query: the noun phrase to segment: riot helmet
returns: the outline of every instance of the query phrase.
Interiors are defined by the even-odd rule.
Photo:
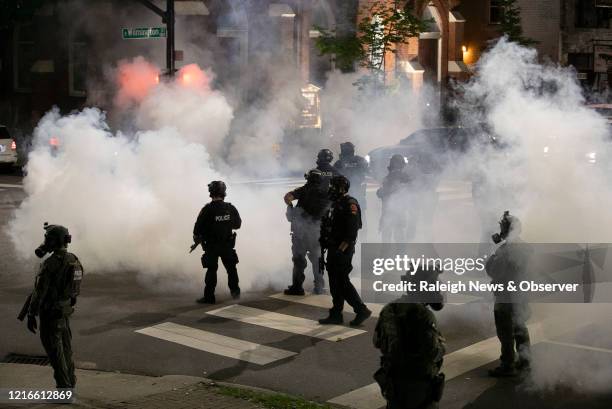
[[[516,237],[521,233],[522,227],[520,220],[515,216],[511,215],[507,209],[502,216],[499,222],[500,232],[492,235],[492,239],[495,244],[498,244],[504,240],[509,238]]]
[[[355,155],[355,145],[351,142],[345,142],[341,144],[340,145],[341,151],[340,156],[343,157],[351,157]]]
[[[66,247],[71,241],[71,235],[66,227],[59,225],[51,225],[45,222],[44,226],[45,234],[44,242],[39,247],[34,250],[37,257],[42,258],[47,254]]]
[[[390,159],[388,169],[390,171],[396,170],[400,170],[404,169],[406,165],[406,161],[404,157],[402,155],[398,154],[394,154]]]
[[[226,196],[226,192],[227,188],[225,183],[222,181],[214,181],[208,184],[208,188],[210,195],[210,197],[220,197],[224,198]]]
[[[350,187],[350,182],[345,176],[341,175],[336,175],[331,178],[328,193],[329,198],[332,200],[336,200],[341,197],[349,191]]]
[[[420,282],[426,282],[429,284],[434,284],[439,281],[439,275],[443,272],[436,268],[429,269],[427,268],[419,267],[413,274],[412,269],[405,272],[407,273],[401,276],[401,281],[408,283],[412,282],[416,284],[417,289],[420,288]],[[435,311],[439,311],[444,307],[445,299],[444,294],[439,291],[434,292],[432,291],[422,291],[419,290],[415,291],[409,291],[408,295],[413,297],[415,302],[421,302],[428,306]]]
[[[305,172],[304,177],[307,182],[307,183],[314,184],[320,184],[322,180],[323,175],[322,175],[321,171],[315,168],[310,170],[306,173]]]
[[[333,154],[331,150],[327,149],[323,149],[318,152],[316,164],[317,163],[318,165],[323,164],[330,164],[333,160]]]

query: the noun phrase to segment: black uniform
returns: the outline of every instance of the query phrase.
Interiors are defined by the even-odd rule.
[[[317,161],[317,169],[321,172],[322,176],[322,189],[326,192],[329,187],[330,181],[333,176],[340,175],[340,172],[333,166],[330,163]]]
[[[69,316],[73,313],[77,292],[74,284],[81,279],[83,272],[82,266],[75,255],[63,248],[54,251],[42,264],[40,272],[37,277],[34,291],[32,292],[28,315],[32,317],[40,316],[40,338],[54,372],[54,376],[57,388],[74,388],[76,381],[71,344],[72,335],[69,323]]]
[[[341,155],[339,160],[333,166],[350,181],[350,187],[349,194],[350,194],[357,199],[362,209],[366,209],[366,177],[368,170],[368,163],[362,156],[354,155]]]
[[[236,235],[233,231],[241,227],[241,219],[237,210],[233,205],[222,200],[213,200],[204,207],[200,212],[194,227],[194,239],[202,244],[204,251],[202,258],[202,265],[206,269],[204,297],[213,300],[217,279],[218,259],[220,258],[227,271],[228,277],[228,285],[233,296],[240,293],[238,274],[236,266],[238,262],[238,257],[234,248]]]
[[[298,290],[302,289],[305,278],[304,271],[307,265],[306,256],[310,261],[313,269],[315,294],[324,289],[324,280],[323,275],[319,270],[318,260],[321,254],[319,240],[321,219],[329,207],[330,202],[327,196],[327,188],[321,187],[322,183],[307,182],[305,185],[290,192],[298,201],[296,207],[291,210],[291,227],[293,271],[291,288]]]
[[[350,281],[349,276],[352,269],[352,258],[355,251],[355,245],[358,235],[358,230],[362,227],[361,212],[358,201],[349,195],[344,195],[334,202],[327,216],[323,219],[321,237],[323,246],[328,250],[326,264],[328,269],[330,290],[333,300],[333,305],[329,315],[341,315],[345,301],[349,303],[356,313],[367,309],[353,285]],[[342,242],[349,243],[348,248],[344,251],[340,251],[339,247]]]
[[[402,243],[411,239],[414,234],[414,224],[410,222],[410,217],[414,218],[414,215],[410,215],[408,209],[411,204],[410,195],[410,191],[412,179],[403,169],[394,169],[389,171],[388,175],[383,179],[382,186],[376,191],[377,195],[382,201],[382,207],[379,228],[383,242],[388,243],[394,241],[398,243]]]

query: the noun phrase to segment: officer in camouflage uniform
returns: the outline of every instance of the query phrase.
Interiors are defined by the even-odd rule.
[[[389,173],[384,179],[381,186],[376,192],[377,196],[382,200],[382,205],[379,228],[381,235],[382,243],[388,243],[393,242],[402,243],[412,239],[412,232],[409,228],[415,224],[410,222],[408,210],[410,195],[409,197],[412,179],[409,174],[405,172],[406,162],[402,155],[396,154],[390,158],[388,169]]]
[[[527,302],[521,292],[509,292],[504,291],[495,293],[494,316],[497,335],[501,344],[500,365],[488,372],[491,377],[503,377],[514,376],[523,371],[528,371],[530,367],[530,337],[526,323],[530,316],[531,311]],[[517,283],[525,278],[528,264],[532,251],[531,247],[520,239],[521,224],[518,218],[505,211],[499,223],[501,231],[492,236],[493,242],[500,245],[493,255],[489,257],[485,266],[487,274],[492,278],[492,283],[507,286],[509,281]]]
[[[351,188],[350,189],[349,194],[357,199],[363,212],[365,213],[366,205],[366,176],[368,172],[368,162],[362,157],[355,154],[355,147],[353,143],[349,142],[345,142],[340,145],[341,151],[339,158],[334,165],[337,170],[349,180]]]
[[[27,326],[30,331],[35,333],[38,326],[36,317],[40,317],[40,338],[54,372],[54,377],[57,388],[74,388],[76,383],[71,343],[72,336],[68,318],[73,313],[75,304],[80,291],[80,285],[83,275],[83,268],[77,257],[67,251],[67,246],[71,241],[71,237],[67,229],[63,226],[45,224],[45,239],[43,244],[36,249],[36,255],[41,258],[50,253],[52,254],[42,262],[40,271],[37,276],[34,290],[29,298],[29,306],[27,310]]]
[[[310,260],[314,277],[314,294],[323,294],[325,285],[323,275],[319,268],[320,247],[319,240],[321,219],[329,207],[329,200],[327,196],[327,190],[323,186],[321,171],[317,169],[311,169],[305,176],[306,184],[286,194],[283,199],[287,205],[287,217],[291,224],[292,252],[293,270],[291,286],[283,292],[287,295],[304,295],[303,283],[305,279],[304,271],[307,266],[306,257]],[[293,200],[297,200],[297,206],[293,207]]]
[[[215,291],[217,280],[218,261],[220,257],[228,275],[228,285],[233,299],[240,299],[240,291],[238,273],[236,267],[239,261],[235,248],[236,234],[234,230],[241,228],[241,218],[236,208],[230,203],[224,201],[227,189],[225,183],[221,181],[213,181],[208,185],[211,201],[200,212],[195,223],[193,233],[194,242],[201,244],[204,251],[202,258],[202,265],[206,270],[204,296],[196,301],[202,304],[216,304]]]
[[[345,300],[353,309],[357,316],[350,322],[350,326],[360,326],[372,313],[363,302],[350,280],[349,276],[352,269],[352,258],[355,251],[355,244],[361,224],[361,211],[357,200],[347,194],[351,185],[346,177],[339,175],[331,179],[328,195],[332,202],[332,207],[322,221],[321,234],[321,247],[327,251],[326,265],[328,270],[330,291],[333,301],[333,306],[329,311],[329,316],[319,320],[319,324],[343,324],[343,318],[342,313]]]
[[[445,352],[445,341],[438,328],[436,319],[431,309],[438,311],[443,307],[442,295],[421,294],[416,301],[412,293],[384,306],[380,314],[373,338],[374,346],[381,351],[381,368],[373,375],[387,401],[387,409],[436,409],[441,399],[444,385],[444,374],[440,372]],[[430,281],[431,273],[420,271],[413,276],[408,275],[401,277],[405,281],[412,281],[418,284],[420,280]],[[434,301],[429,303],[417,302],[425,300]]]

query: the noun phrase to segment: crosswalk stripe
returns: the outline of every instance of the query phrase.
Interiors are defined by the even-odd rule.
[[[330,308],[332,304],[332,298],[328,295],[321,295],[309,294],[302,296],[287,295],[283,293],[277,293],[269,296],[269,297],[290,302],[323,308]],[[449,294],[447,305],[455,306],[462,305],[469,302],[477,300],[479,298],[468,295],[456,294]],[[372,317],[379,317],[381,311],[384,306],[383,304],[367,303],[368,308],[372,311]]]
[[[318,295],[312,294],[301,296],[287,295],[283,293],[279,293],[268,296],[269,297],[286,301],[317,307],[329,309],[332,305],[332,297],[328,295]],[[378,317],[384,305],[378,304],[368,303],[367,306],[372,312],[372,317]]]
[[[446,382],[474,369],[478,368],[491,362],[499,358],[500,348],[499,341],[496,336],[489,338],[445,355],[442,371],[446,376]],[[385,406],[386,402],[380,393],[380,389],[377,383],[372,383],[334,398],[328,401],[330,403],[346,406],[357,409],[377,409]],[[533,344],[542,341],[543,335],[540,322],[528,326]]]
[[[548,340],[544,341],[543,342],[545,343],[569,347],[591,351],[597,352],[601,352],[610,354],[612,353],[612,349],[609,349],[589,346],[580,344],[564,342]]]
[[[337,341],[345,339],[365,333],[367,331],[335,325],[328,325],[322,326],[318,322],[311,320],[284,314],[277,313],[250,307],[236,304],[207,312],[207,314],[246,323],[265,327],[296,334],[308,336],[331,341]]]
[[[135,332],[157,338],[214,354],[232,358],[260,365],[265,365],[275,361],[287,358],[297,354],[294,352],[266,346],[197,329],[169,322],[165,322],[151,327],[144,328],[136,331]]]
[[[344,406],[356,409],[377,409],[385,406],[387,404],[381,394],[379,385],[377,383],[373,383],[352,391],[329,400],[328,403]]]

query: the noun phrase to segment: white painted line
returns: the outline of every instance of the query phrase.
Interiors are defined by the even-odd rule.
[[[286,301],[312,306],[329,309],[332,305],[332,297],[328,295],[316,295],[312,294],[308,295],[300,296],[285,295],[284,293],[279,293],[268,296],[269,297]],[[372,312],[372,317],[378,317],[384,305],[378,304],[368,303],[367,306]]]
[[[19,184],[4,184],[0,183],[0,188],[16,188],[23,189],[23,185]]]
[[[157,338],[214,354],[236,359],[260,365],[265,365],[297,354],[296,353],[241,340],[205,331],[169,322],[165,322],[151,327],[141,329],[134,332]]]
[[[365,333],[367,331],[336,325],[321,325],[316,321],[302,318],[235,304],[215,310],[206,312],[207,314],[273,329],[332,341],[337,341],[345,339]]]
[[[498,359],[500,352],[500,345],[497,337],[492,337],[479,342],[464,348],[445,355],[442,371],[446,376],[446,381],[450,380],[472,370],[487,364]],[[379,384],[373,383],[334,398],[327,402],[342,405],[357,409],[377,409],[385,406],[386,403],[380,392]],[[538,342],[541,337],[540,324],[533,324],[528,326],[533,343]]]
[[[386,406],[386,400],[382,397],[379,385],[377,383],[373,383],[334,398],[328,401],[329,403],[348,407],[356,409],[377,409]]]
[[[295,303],[329,309],[332,305],[332,297],[328,295],[321,295],[307,294],[303,296],[298,296],[286,295],[283,293],[278,293],[269,296],[269,297]],[[468,295],[456,294],[452,295],[448,294],[448,301],[444,306],[459,306],[478,299],[479,298]],[[367,303],[368,308],[372,311],[372,317],[379,317],[384,304]]]
[[[545,340],[544,343],[570,347],[580,349],[591,351],[607,353],[612,354],[612,350],[603,348],[589,346],[580,344],[561,342],[559,341]]]

